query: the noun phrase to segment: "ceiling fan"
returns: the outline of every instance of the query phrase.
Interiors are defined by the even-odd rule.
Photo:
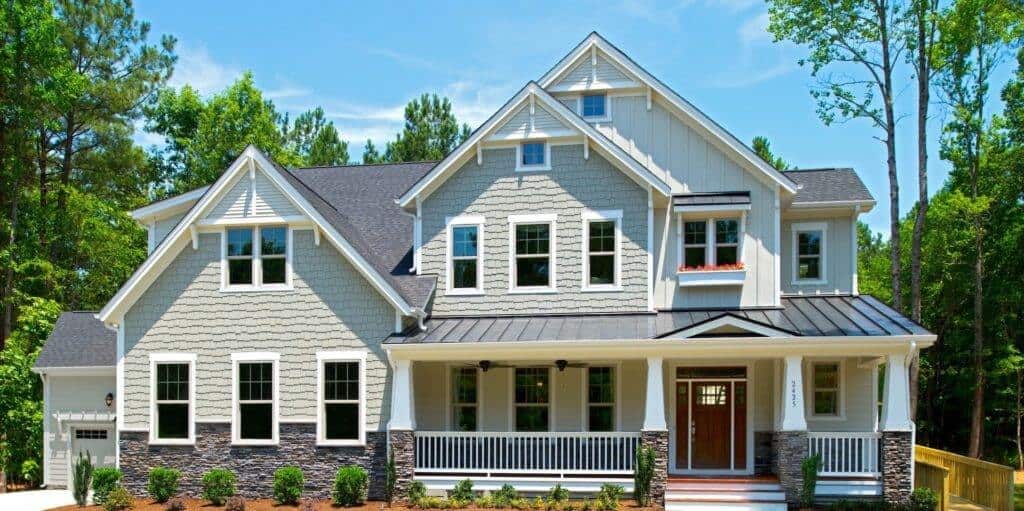
[[[481,360],[477,363],[473,364],[465,364],[469,367],[478,367],[483,373],[493,368],[499,368],[516,367],[515,365],[498,363],[487,360]],[[563,359],[559,359],[554,362],[553,366],[557,368],[559,372],[563,372],[567,367],[578,368],[583,368],[588,366],[584,363],[571,363]],[[536,367],[538,364],[529,364]]]

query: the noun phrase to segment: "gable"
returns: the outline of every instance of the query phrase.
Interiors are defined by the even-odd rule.
[[[683,339],[699,337],[713,337],[717,336],[738,337],[790,337],[796,335],[795,333],[756,321],[728,313],[717,316],[713,316],[706,320],[659,336],[659,338],[670,339]]]
[[[573,66],[563,73],[562,77],[546,88],[552,91],[562,92],[567,91],[597,90],[615,88],[633,88],[642,86],[640,81],[610,61],[605,53],[593,48],[589,58],[582,58]]]
[[[276,217],[283,218],[287,217],[302,216],[301,212],[279,187],[273,183],[263,170],[256,170],[255,172],[237,176],[234,182],[204,218],[208,221],[213,221],[225,219],[243,219],[253,217]]]
[[[552,112],[542,106],[534,105],[532,115],[530,105],[524,105],[506,122],[495,130],[494,134],[489,137],[490,140],[508,140],[532,138],[544,138],[579,135],[579,131],[558,119]]]

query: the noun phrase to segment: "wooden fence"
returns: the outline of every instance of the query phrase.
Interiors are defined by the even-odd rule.
[[[936,491],[942,500],[940,509],[947,509],[950,495],[955,495],[981,505],[1000,511],[1013,509],[1013,472],[1012,468],[963,456],[948,452],[917,445],[915,449],[915,485],[929,487]],[[946,470],[943,475],[940,469]]]

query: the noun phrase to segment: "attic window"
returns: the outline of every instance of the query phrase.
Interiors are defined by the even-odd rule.
[[[547,142],[528,142],[520,144],[517,149],[516,171],[529,171],[550,170],[550,150]]]
[[[290,247],[291,233],[287,226],[271,226],[228,228],[223,232],[222,259],[223,277],[221,290],[251,290],[290,289],[291,251]]]
[[[580,111],[583,117],[589,120],[593,120],[593,118],[607,118],[607,94],[589,94],[582,96]]]

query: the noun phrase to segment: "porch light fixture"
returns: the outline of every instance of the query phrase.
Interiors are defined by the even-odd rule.
[[[555,361],[555,364],[559,372],[564,372],[564,371],[568,365],[568,361],[561,359]]]
[[[480,368],[483,372],[487,372],[491,366],[491,361],[487,360],[482,360],[478,363]]]
[[[112,407],[113,401],[114,401],[114,397],[112,393],[108,392],[108,394],[106,395],[104,400],[106,405],[108,408]]]

